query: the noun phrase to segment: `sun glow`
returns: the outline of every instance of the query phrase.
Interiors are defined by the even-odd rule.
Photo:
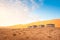
[[[22,1],[16,0],[13,2],[13,0],[9,1],[11,0],[7,0],[3,1],[5,0],[0,0],[0,26],[7,26],[19,24],[24,24],[36,21],[40,20],[39,16],[35,15],[37,14],[32,13],[31,9],[32,11],[34,6],[36,9],[36,5],[33,5],[30,9],[26,4],[22,3],[20,2]],[[33,4],[35,3],[31,0],[32,4]]]

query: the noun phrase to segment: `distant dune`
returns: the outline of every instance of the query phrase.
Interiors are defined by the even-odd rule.
[[[42,25],[51,24],[55,24],[55,27],[60,27],[60,19],[53,19],[55,20],[50,20],[42,21],[34,22],[26,25],[29,25],[27,26],[32,25],[40,25],[44,24]]]
[[[55,27],[60,27],[60,19],[55,19],[53,20],[49,20],[43,21],[33,22],[28,24],[22,25],[22,27],[21,26],[21,25],[12,26],[14,27],[12,28],[18,27],[19,28],[28,28],[28,26],[37,25],[37,26],[43,24],[43,25],[50,24],[55,24]]]
[[[20,24],[12,26],[6,26],[9,28],[28,28],[30,26],[35,25],[39,26],[37,25],[41,25],[44,24],[42,25],[51,24],[55,24],[55,27],[60,27],[60,19],[53,19],[55,20],[51,20],[41,21],[34,22],[27,24]],[[1,27],[0,26],[0,28],[1,28]]]

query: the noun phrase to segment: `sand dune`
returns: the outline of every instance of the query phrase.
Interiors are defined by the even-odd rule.
[[[60,27],[60,19],[53,19],[55,20],[50,20],[42,21],[34,22],[27,24],[22,25],[18,24],[20,25],[10,26],[10,28],[28,28],[30,26],[37,25],[38,26],[42,24],[44,25],[49,24],[55,24],[55,27]]]
[[[56,27],[60,27],[60,19],[55,19],[51,20],[47,20],[43,21],[34,22],[26,25],[29,25],[27,26],[32,25],[39,25],[44,24],[42,25],[51,24],[55,24]]]
[[[7,27],[4,26],[3,27],[4,28],[8,27],[6,28],[28,28],[30,26],[37,25],[38,26],[42,24],[44,25],[49,24],[55,24],[55,27],[60,27],[60,19],[53,19],[55,20],[51,20],[41,21],[34,22],[27,24],[21,24],[10,26],[5,26]],[[2,26],[0,26],[0,28],[2,28]]]

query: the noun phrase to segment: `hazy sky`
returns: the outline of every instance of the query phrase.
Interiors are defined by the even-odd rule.
[[[0,26],[7,26],[19,24],[24,24],[36,21],[45,20],[56,19],[60,19],[60,0],[0,0]]]

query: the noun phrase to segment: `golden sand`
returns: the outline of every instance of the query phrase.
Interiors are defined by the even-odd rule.
[[[55,28],[49,27],[51,28],[45,27],[43,28],[26,28],[14,29],[6,29],[8,28],[2,29],[4,28],[0,29],[0,40],[60,40],[60,28]]]

